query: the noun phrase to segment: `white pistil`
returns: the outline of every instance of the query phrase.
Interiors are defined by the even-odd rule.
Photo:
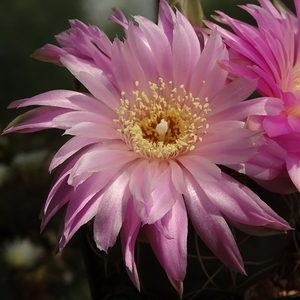
[[[168,127],[168,123],[163,119],[162,118],[160,122],[156,127],[156,131],[157,131],[159,135],[158,140],[163,142],[164,140],[165,142],[166,131],[167,133]]]

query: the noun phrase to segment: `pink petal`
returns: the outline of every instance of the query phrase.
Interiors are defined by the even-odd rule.
[[[99,139],[100,140],[119,139],[121,138],[120,133],[117,131],[118,130],[110,125],[102,124],[97,124],[92,122],[88,122],[82,121],[65,130],[65,134],[73,135],[82,137]],[[63,123],[64,125],[68,122],[67,121]]]
[[[189,154],[190,155],[183,155],[178,157],[177,159],[184,167],[190,171],[196,180],[212,182],[214,181],[218,181],[221,177],[221,171],[220,169],[216,164],[209,160],[203,157]]]
[[[171,62],[172,54],[170,44],[168,39],[165,33],[155,24],[151,21],[147,19],[140,16],[135,16],[135,20],[139,23],[139,25],[144,34],[150,49],[153,54],[155,58],[155,65],[160,75],[164,80],[165,82],[169,82],[172,78],[172,60]]]
[[[38,107],[27,112],[21,115],[12,121],[7,127],[3,133],[9,133],[18,131],[19,132],[26,133],[33,132],[50,128],[57,128],[52,122],[55,117],[62,114],[68,112],[68,110],[59,108],[47,107]]]
[[[165,33],[169,40],[170,44],[172,44],[173,36],[173,31],[175,22],[175,15],[169,4],[165,1],[160,1],[159,4],[158,24],[158,25]]]
[[[43,209],[41,227],[41,231],[43,231],[50,220],[70,199],[71,198],[75,188],[67,184],[67,178],[63,178],[63,179],[55,183],[60,185],[59,186],[58,188],[56,184],[54,187],[51,191],[45,204]],[[54,192],[55,189],[55,194]]]
[[[13,108],[24,107],[32,105],[51,106],[65,108],[73,110],[87,111],[89,112],[98,113],[101,115],[109,116],[112,118],[116,118],[116,113],[91,95],[72,91],[64,90],[53,90],[35,96],[31,98],[24,99],[12,102],[8,108]]]
[[[171,208],[174,204],[178,195],[178,193],[174,187],[172,180],[171,169],[167,164],[160,161],[152,161],[151,163],[147,160],[140,160],[134,168],[131,176],[130,185],[130,189],[134,199],[134,203],[137,213],[144,224],[150,224],[155,222],[164,216]]]
[[[65,52],[64,50],[56,46],[49,44],[48,44],[43,47],[34,51],[34,53],[30,56],[32,57],[39,60],[47,62],[49,62],[62,66],[61,61],[60,63],[60,58]]]
[[[190,173],[187,171],[184,172],[185,182],[187,186],[187,192],[185,195],[185,202],[189,216],[197,233],[210,249],[223,263],[232,269],[245,274],[242,258],[230,229],[219,210],[215,206],[196,182]]]
[[[146,225],[144,226],[146,234],[155,254],[163,268],[164,268],[171,283],[182,297],[183,287],[182,283],[186,273],[187,240],[187,230],[188,232],[187,223],[188,225],[186,210],[182,196],[179,196],[172,208],[160,221],[166,229],[170,238],[162,234],[156,226],[156,224]]]
[[[227,165],[232,164],[244,162],[248,160],[256,153],[257,147],[250,143],[251,140],[248,141],[244,139],[235,138],[237,139],[229,139],[226,141],[222,141],[209,144],[205,145],[202,149],[199,149],[199,154],[206,157],[206,159],[214,162],[214,164],[219,164]],[[224,133],[226,137],[226,130]],[[215,165],[215,169],[218,167]],[[201,142],[200,145],[201,148]]]
[[[280,174],[285,167],[286,151],[275,142],[269,138],[261,137],[262,144],[259,148],[258,152],[246,162],[242,162],[237,165],[227,164],[228,167],[242,173],[260,180],[271,180]]]
[[[199,40],[192,26],[187,19],[183,17],[180,13],[176,13],[176,21],[173,33],[172,53],[173,63],[173,82],[175,86],[180,86],[182,83],[186,88],[189,82],[194,68],[199,58],[200,54],[200,45]],[[181,58],[185,57],[185,59]]]
[[[228,55],[221,38],[217,32],[213,32],[207,42],[194,69],[194,73],[191,79],[191,81],[187,89],[192,92],[194,96],[200,94],[200,91],[203,95],[203,99],[209,95],[213,98],[215,91],[216,93],[223,87],[227,77],[228,73],[220,68],[217,64],[217,61],[223,59],[228,58]],[[209,79],[213,80],[214,88],[209,85],[213,83]],[[215,82],[218,82],[217,86],[216,86]]]
[[[119,98],[120,100],[120,95],[105,76],[101,70],[89,64],[85,61],[70,54],[65,54],[61,59],[62,64],[96,97],[96,98],[100,100],[113,110],[120,105]]]
[[[129,151],[128,146],[124,142],[120,141],[113,141],[110,143],[104,141],[101,145],[97,144],[91,149],[80,157],[71,172],[70,177],[70,185],[73,181],[78,183],[82,181],[81,175],[85,176],[86,173],[92,174],[93,172],[97,172],[109,169],[115,167],[124,165],[129,162],[136,159],[136,157],[132,151]],[[118,148],[120,150],[114,150]]]
[[[72,222],[72,221],[81,210],[96,194],[100,197],[104,193],[107,186],[112,179],[120,172],[120,168],[112,168],[112,169],[101,172],[94,173],[86,180],[74,189],[73,188],[73,193],[71,197],[65,214],[65,222],[66,226]]]
[[[90,200],[86,204],[79,212],[70,223],[67,228],[64,223],[63,225],[62,232],[59,242],[59,250],[61,251],[80,227],[90,221],[96,214],[97,213],[99,204],[98,197],[95,196],[95,197]]]
[[[130,177],[130,173],[126,170],[117,175],[105,190],[101,196],[99,200],[99,208],[94,220],[94,239],[98,248],[107,252],[108,248],[114,245],[124,220],[126,210],[127,202],[130,196],[128,185]]]
[[[259,226],[266,225],[274,220],[269,219],[265,212],[256,202],[261,201],[258,196],[245,186],[232,178],[232,177],[224,173],[223,172],[221,181],[215,182],[202,182],[201,187],[214,206],[225,215],[231,219],[240,223],[251,225]],[[270,207],[267,211],[271,211]]]
[[[98,140],[93,138],[77,137],[73,137],[62,146],[55,155],[52,160],[49,169],[51,171],[66,160],[75,153],[81,149],[87,146],[98,142]]]
[[[213,114],[217,113],[228,108],[231,109],[237,104],[244,100],[248,97],[255,91],[257,84],[257,80],[246,78],[240,77],[233,81],[229,84],[219,93],[210,101],[210,107]]]
[[[172,181],[175,188],[179,193],[184,194],[186,190],[186,187],[184,183],[182,168],[177,162],[177,161],[170,160],[169,162],[172,173]]]
[[[117,130],[117,127],[113,120],[106,116],[102,114],[94,113],[95,112],[79,111],[73,111],[62,114],[58,116],[53,120],[53,124],[58,127],[61,128],[69,128],[73,126],[78,125],[78,123],[83,122],[93,123],[99,125],[109,126],[116,130]]]
[[[135,260],[135,244],[136,240],[141,224],[140,218],[136,214],[132,199],[129,199],[127,206],[127,210],[126,212],[124,221],[120,233],[122,249],[126,267],[127,272],[130,278],[133,282],[138,290],[140,290],[140,284],[136,265]]]

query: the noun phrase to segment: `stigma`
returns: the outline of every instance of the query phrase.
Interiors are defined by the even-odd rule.
[[[156,126],[156,130],[159,136],[158,135],[158,140],[164,142],[165,140],[166,133],[168,129],[168,123],[163,119],[161,119],[160,123]]]

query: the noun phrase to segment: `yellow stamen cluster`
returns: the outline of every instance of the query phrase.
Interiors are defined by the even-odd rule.
[[[207,98],[202,101],[198,98],[194,98],[192,94],[188,94],[182,84],[179,88],[173,88],[173,83],[170,81],[168,87],[160,77],[158,84],[149,82],[149,92],[139,91],[139,82],[136,82],[137,89],[133,92],[133,98],[130,102],[125,96],[125,92],[122,92],[121,107],[115,110],[120,117],[114,121],[120,124],[120,129],[117,129],[122,133],[126,143],[132,147],[135,152],[148,158],[166,159],[174,157],[185,151],[191,151],[195,149],[195,143],[202,140],[202,135],[205,134],[208,127],[206,116],[210,110]]]

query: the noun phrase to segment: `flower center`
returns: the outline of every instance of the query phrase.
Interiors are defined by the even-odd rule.
[[[209,126],[207,122],[206,116],[210,110],[207,98],[202,101],[198,98],[194,98],[192,94],[188,94],[182,84],[179,88],[173,88],[173,82],[169,82],[167,86],[161,77],[158,84],[149,82],[149,88],[147,92],[139,90],[139,82],[136,82],[137,89],[132,92],[133,96],[130,100],[125,97],[125,93],[122,91],[121,107],[116,110],[120,118],[113,120],[120,125],[119,132],[121,132],[126,143],[138,154],[148,158],[166,159],[174,157],[181,153],[194,150],[197,143],[202,141],[203,136]]]

